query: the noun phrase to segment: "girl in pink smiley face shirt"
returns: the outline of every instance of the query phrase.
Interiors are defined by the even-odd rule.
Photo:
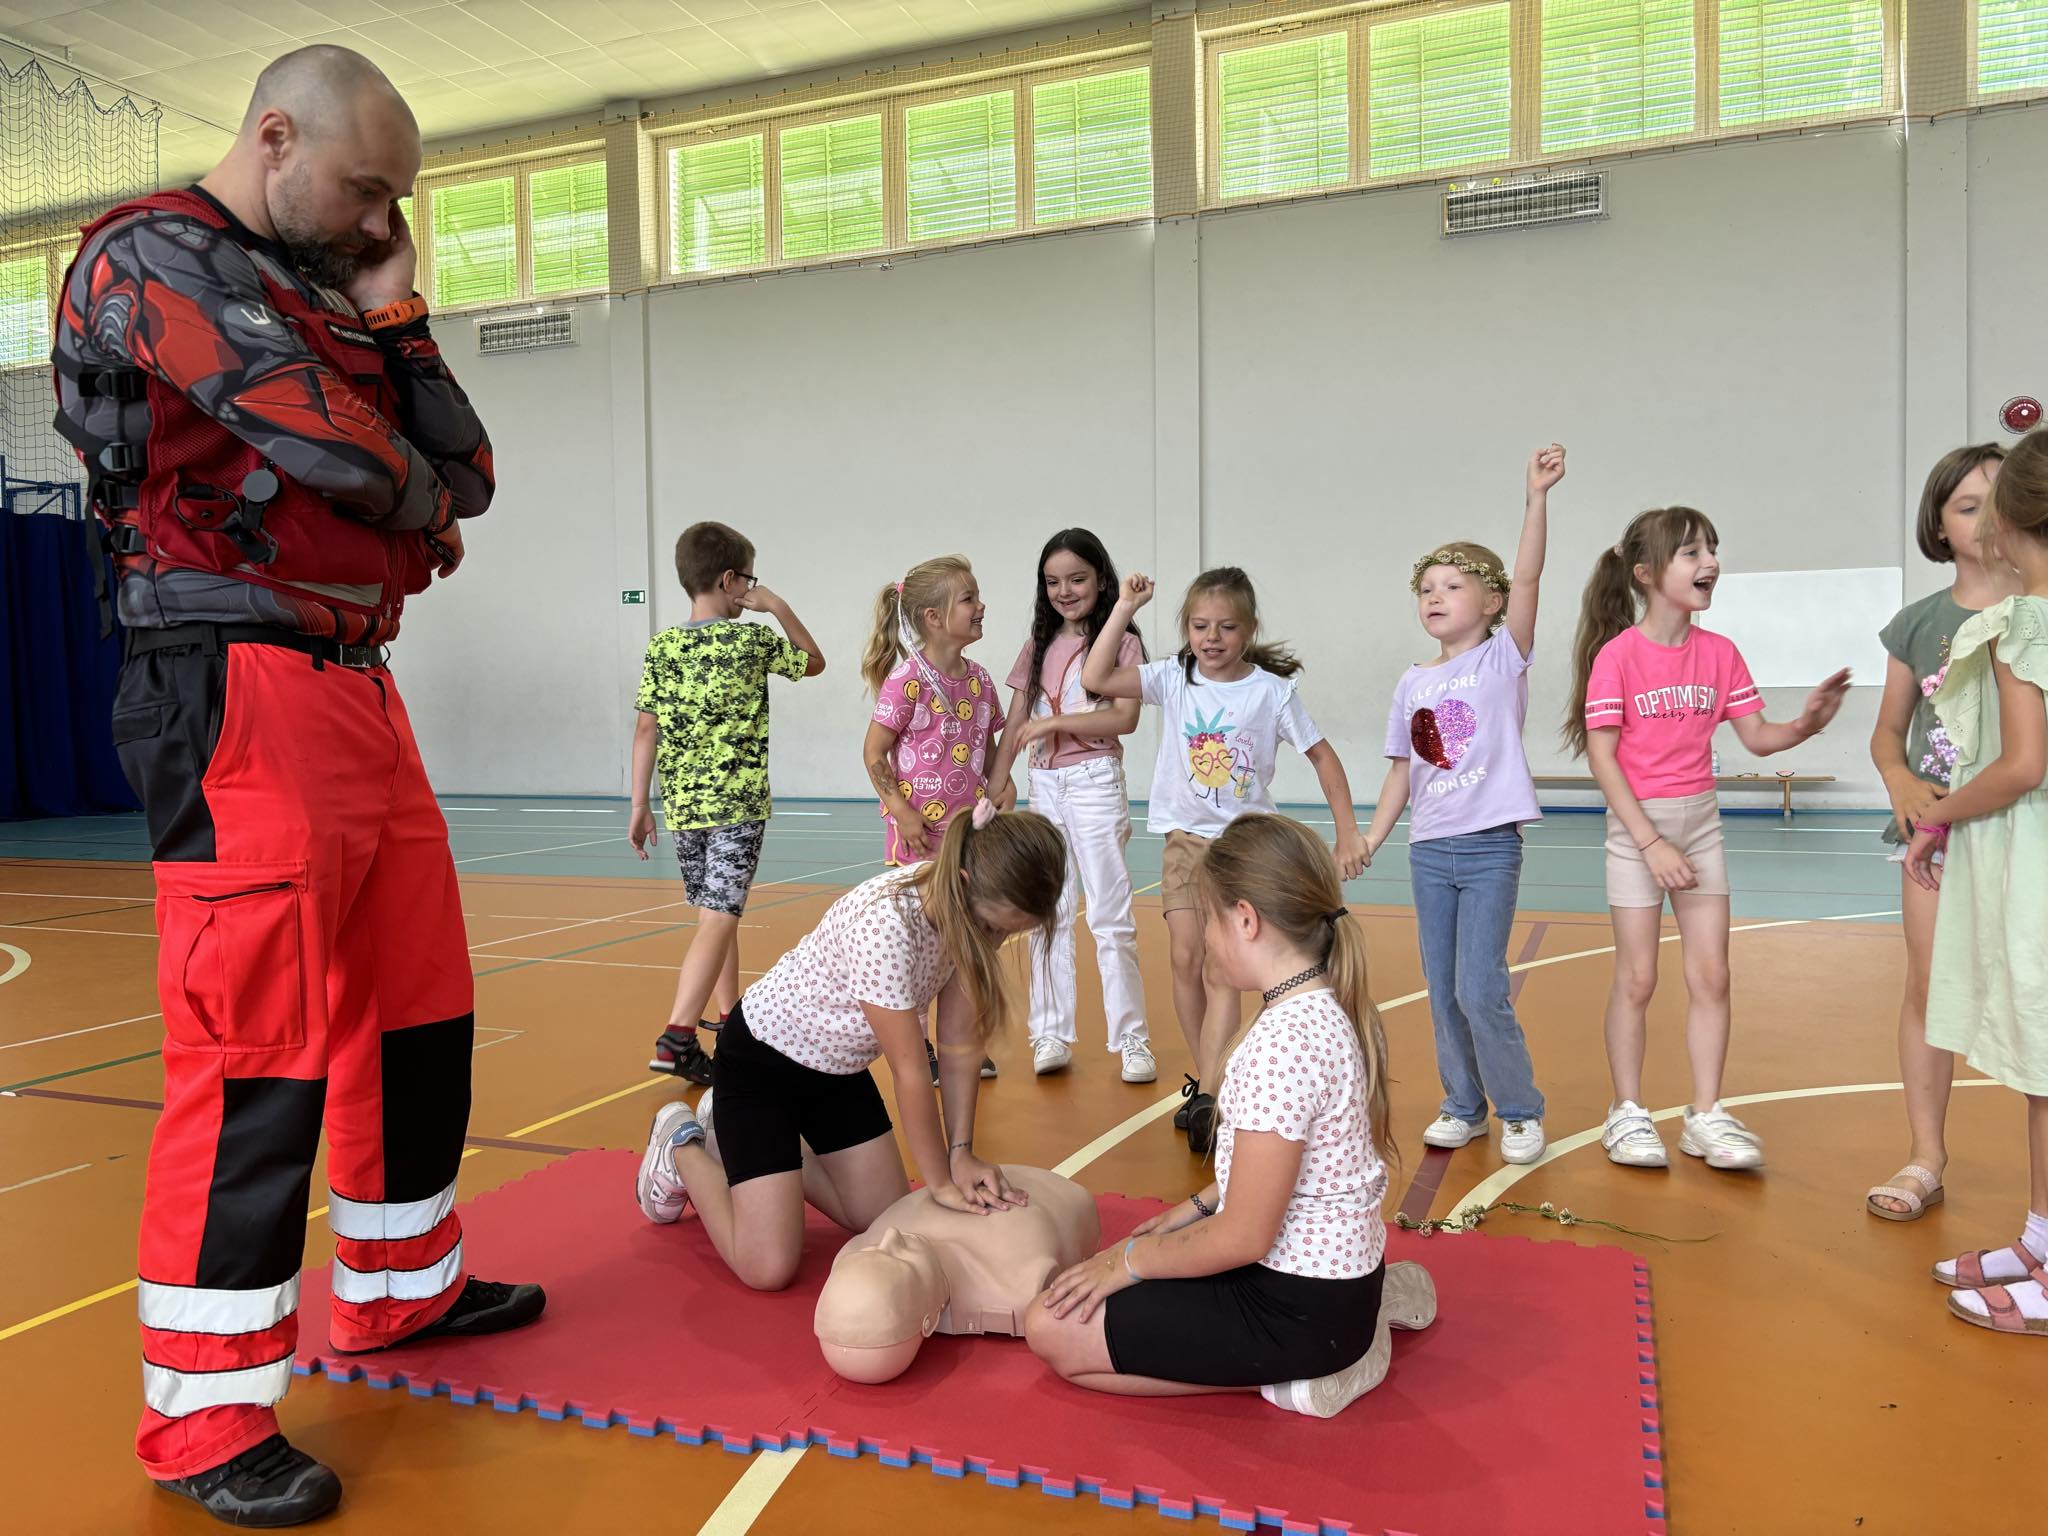
[[[1756,686],[1732,641],[1694,627],[1694,616],[1708,609],[1720,573],[1717,535],[1709,519],[1691,508],[1669,507],[1640,514],[1614,547],[1602,553],[1587,586],[1575,650],[1575,694],[1564,724],[1567,742],[1584,753],[1607,801],[1607,893],[1615,941],[1615,967],[1604,1029],[1615,1096],[1601,1138],[1610,1160],[1626,1166],[1664,1167],[1669,1154],[1640,1100],[1647,1010],[1656,986],[1662,905],[1668,894],[1678,924],[1689,987],[1696,976],[1709,982],[1689,997],[1687,1032],[1695,1095],[1684,1116],[1680,1150],[1721,1169],[1759,1169],[1764,1161],[1760,1138],[1720,1105],[1730,1023],[1727,985],[1729,887],[1711,757],[1713,730],[1727,719],[1748,751],[1760,757],[1788,750],[1821,731],[1839,709],[1849,684],[1846,668],[1813,689],[1797,721],[1767,723]]]
[[[862,674],[877,697],[864,743],[864,759],[887,822],[886,861],[894,867],[922,863],[955,817],[984,798],[990,739],[1005,722],[991,674],[962,654],[981,634],[984,608],[967,560],[953,555],[923,562],[903,579],[884,588],[878,600],[875,627],[863,659]]]

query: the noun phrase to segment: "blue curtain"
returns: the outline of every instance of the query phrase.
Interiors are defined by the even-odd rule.
[[[109,714],[122,659],[119,625],[102,619],[101,593],[110,594],[113,577],[94,522],[52,513],[0,513],[0,736],[0,820],[136,810],[138,803],[123,777],[111,741]]]

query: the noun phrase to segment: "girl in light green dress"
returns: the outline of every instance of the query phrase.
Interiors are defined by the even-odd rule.
[[[2017,575],[2022,595],[1999,602],[1964,623],[1952,641],[1948,669],[1933,703],[1957,751],[1951,793],[1922,812],[1908,856],[1908,872],[1925,887],[1940,887],[1925,1033],[1929,1046],[1961,1053],[1973,1068],[2027,1095],[2031,1173],[2029,1209],[2021,1238],[2005,1249],[1975,1251],[1935,1265],[1933,1278],[1950,1287],[1950,1312],[1973,1325],[2018,1335],[2048,1336],[2048,787],[2048,500],[2048,428],[2024,438],[2004,463],[1986,509],[1982,543]],[[1933,864],[1934,851],[1947,841],[1945,865]]]

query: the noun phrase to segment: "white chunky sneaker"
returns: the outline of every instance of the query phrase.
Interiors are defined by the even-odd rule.
[[[1262,1397],[1276,1406],[1317,1418],[1329,1419],[1383,1382],[1391,1362],[1391,1329],[1418,1330],[1432,1325],[1438,1309],[1434,1281],[1418,1263],[1398,1261],[1387,1265],[1374,1339],[1366,1355],[1347,1368],[1324,1377],[1262,1386]]]
[[[1121,1079],[1126,1083],[1141,1084],[1156,1082],[1158,1069],[1155,1058],[1146,1037],[1127,1035],[1121,1046]]]
[[[1603,1127],[1602,1144],[1610,1160],[1623,1166],[1661,1168],[1668,1166],[1668,1153],[1647,1111],[1635,1102],[1625,1100],[1610,1108]]]
[[[673,1168],[672,1149],[678,1139],[701,1139],[702,1133],[690,1104],[679,1100],[658,1108],[651,1125],[646,1149],[636,1180],[636,1199],[645,1218],[656,1225],[676,1223],[688,1205],[688,1192]]]
[[[1066,1069],[1072,1062],[1072,1049],[1067,1043],[1054,1036],[1041,1036],[1033,1042],[1033,1055],[1034,1071],[1036,1075],[1049,1075]]]
[[[1759,1136],[1722,1108],[1717,1100],[1706,1112],[1696,1114],[1689,1106],[1685,1113],[1679,1149],[1686,1154],[1703,1158],[1710,1167],[1726,1170],[1748,1170],[1762,1167],[1765,1160]]]
[[[1430,1146],[1448,1149],[1460,1148],[1486,1135],[1486,1125],[1483,1119],[1478,1125],[1469,1124],[1451,1113],[1441,1113],[1423,1132],[1423,1141]]]
[[[707,1087],[699,1098],[694,1113],[704,1132],[703,1145],[708,1155],[716,1162],[723,1166],[713,1119],[713,1090]]]
[[[1500,1154],[1505,1162],[1512,1164],[1528,1164],[1536,1162],[1544,1153],[1547,1144],[1542,1121],[1534,1119],[1504,1121],[1500,1139]]]

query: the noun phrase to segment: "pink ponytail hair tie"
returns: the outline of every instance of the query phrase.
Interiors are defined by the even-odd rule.
[[[995,804],[991,799],[983,798],[975,803],[971,816],[972,828],[977,831],[984,829],[994,818],[997,813]]]
[[[898,580],[893,583],[895,592],[899,597],[903,594],[904,583],[902,580]]]

